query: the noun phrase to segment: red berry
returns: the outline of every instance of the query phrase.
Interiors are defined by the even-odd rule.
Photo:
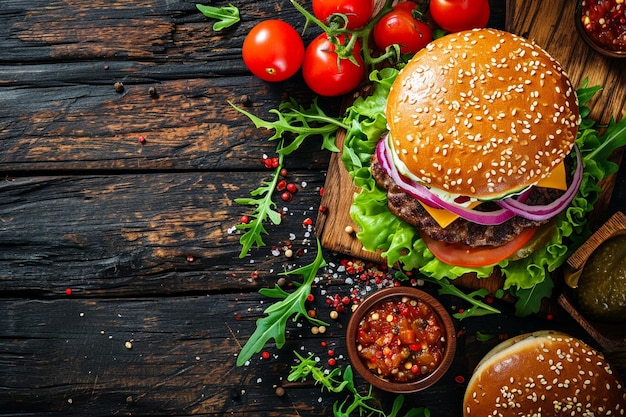
[[[270,357],[270,353],[267,351],[263,351],[262,354],[262,358],[264,359],[268,359]]]
[[[336,360],[333,358],[329,358],[328,361],[328,365],[331,366],[335,366],[336,364]]]
[[[306,300],[310,302],[314,301],[314,295],[312,294],[308,294],[306,299],[308,299]]]
[[[291,193],[287,191],[286,191],[281,194],[281,198],[282,200],[287,202],[292,200],[293,197]]]
[[[286,180],[280,180],[277,184],[276,188],[278,191],[282,191],[286,189],[287,188],[287,184]]]
[[[242,215],[240,219],[240,221],[242,224],[246,224],[249,223],[250,219],[248,215]]]
[[[297,188],[295,184],[291,183],[288,183],[286,186],[287,190],[291,193],[293,194],[297,192]]]

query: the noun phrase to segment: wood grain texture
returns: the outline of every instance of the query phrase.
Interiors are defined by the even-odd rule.
[[[288,2],[248,2],[241,5],[242,22],[222,33],[211,30],[212,21],[198,12],[193,1],[100,2],[60,1],[3,2],[0,33],[0,136],[0,171],[7,172],[74,170],[154,170],[173,169],[238,170],[253,166],[263,153],[272,153],[276,145],[265,140],[258,140],[263,133],[256,130],[247,117],[230,107],[229,102],[271,120],[269,110],[281,101],[293,96],[306,105],[313,95],[304,88],[300,75],[282,83],[266,83],[249,74],[241,58],[241,45],[245,35],[261,16],[271,15],[279,11],[300,30],[305,20]],[[313,140],[307,149],[315,158],[292,158],[290,162],[316,161],[310,167],[321,171],[328,164],[328,157]],[[322,100],[321,104],[331,111],[339,111],[333,100]],[[113,87],[116,82],[124,83],[124,91],[118,94]],[[146,137],[145,146],[138,146],[138,136]],[[149,96],[149,87],[156,88],[158,97]]]
[[[43,296],[62,295],[67,287],[73,288],[75,295],[86,296],[179,293],[193,293],[199,291],[255,290],[266,281],[262,272],[260,282],[248,282],[254,267],[263,272],[277,268],[281,261],[296,261],[270,255],[272,247],[279,247],[293,235],[293,250],[310,249],[311,239],[306,239],[301,220],[307,217],[315,218],[320,197],[319,192],[324,180],[322,173],[292,171],[289,177],[299,188],[291,204],[279,204],[278,208],[288,207],[289,211],[280,227],[267,227],[274,237],[266,239],[267,247],[252,252],[258,263],[246,268],[246,259],[236,262],[241,250],[239,242],[240,233],[231,230],[249,209],[234,202],[236,198],[247,197],[250,191],[268,178],[268,173],[222,172],[207,173],[185,172],[153,174],[100,175],[17,178],[0,182],[0,194],[3,198],[0,214],[0,282],[5,293],[31,291]]]

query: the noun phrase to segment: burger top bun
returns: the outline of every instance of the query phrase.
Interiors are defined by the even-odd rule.
[[[577,96],[567,76],[559,64],[543,49],[523,38],[507,32],[490,29],[477,29],[448,35],[434,41],[415,55],[398,75],[389,94],[386,113],[394,157],[405,165],[407,173],[397,164],[401,172],[428,186],[451,194],[487,199],[498,198],[531,185],[548,175],[572,149],[580,121]]]
[[[543,331],[522,335],[504,342],[489,352],[476,368],[467,386],[464,398],[464,417],[481,416],[539,416],[543,417],[560,416],[626,416],[626,391],[618,375],[614,374],[602,354],[580,340],[559,332]]]

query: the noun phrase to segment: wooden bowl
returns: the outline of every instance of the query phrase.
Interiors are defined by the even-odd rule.
[[[395,393],[410,393],[426,389],[440,380],[450,367],[454,359],[456,348],[456,331],[452,319],[442,304],[429,294],[421,290],[410,287],[395,287],[381,290],[371,295],[360,304],[353,313],[347,326],[346,339],[348,354],[352,365],[356,372],[373,386],[382,390]],[[406,297],[410,300],[419,300],[429,306],[435,317],[443,330],[443,353],[440,361],[435,369],[430,373],[410,382],[394,382],[378,375],[368,368],[364,360],[359,354],[359,344],[357,340],[357,335],[363,319],[371,310],[378,307],[381,303],[396,299],[401,300]]]
[[[568,258],[563,271],[566,288],[558,299],[559,303],[607,352],[626,351],[626,334],[624,330],[624,322],[616,323],[602,322],[586,317],[584,313],[579,310],[576,304],[572,293],[577,285],[578,278],[591,254],[605,241],[613,237],[626,234],[626,216],[621,212],[617,212],[604,224],[579,248]]]

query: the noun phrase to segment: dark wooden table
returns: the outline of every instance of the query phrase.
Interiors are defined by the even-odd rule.
[[[275,285],[281,271],[307,264],[315,257],[315,238],[305,219],[315,220],[330,155],[315,140],[286,160],[288,179],[300,188],[291,202],[277,201],[285,214],[282,225],[270,228],[264,246],[239,259],[239,234],[232,230],[247,209],[234,203],[269,178],[261,158],[275,155],[275,144],[228,104],[228,100],[264,118],[288,96],[309,103],[312,97],[299,78],[271,86],[249,75],[240,57],[244,35],[261,19],[279,16],[301,30],[305,19],[286,1],[232,1],[241,11],[242,21],[235,27],[216,33],[192,1],[176,0],[51,0],[3,0],[0,9],[0,416],[217,415],[260,416],[312,416],[332,414],[332,404],[344,394],[329,394],[311,383],[289,384],[285,380],[294,362],[294,351],[315,354],[326,367],[329,348],[335,351],[336,367],[348,366],[343,336],[348,313],[329,320],[328,296],[349,294],[359,277],[341,267],[351,259],[325,251],[329,266],[321,271],[310,308],[331,324],[325,333],[314,335],[304,319],[288,325],[287,344],[281,349],[267,345],[268,359],[256,354],[246,366],[236,367],[237,355],[270,301],[257,290]],[[530,319],[514,318],[508,304],[501,304],[504,314],[458,321],[459,346],[452,370],[432,390],[408,396],[408,404],[429,407],[433,416],[458,416],[466,381],[478,359],[501,338],[536,329],[561,328],[593,343],[589,336],[558,307]],[[607,215],[624,208],[624,177],[620,177]],[[502,26],[505,6],[496,0],[491,25]],[[341,100],[325,98],[320,104],[331,113],[340,112]],[[395,397],[375,391],[386,408]],[[458,300],[443,298],[451,312],[458,308]],[[612,358],[623,373],[626,360],[619,356]],[[285,386],[285,396],[275,395],[276,386]],[[294,255],[286,258],[284,248],[290,244]],[[477,332],[495,337],[481,342]],[[225,6],[228,1],[213,1],[212,6]],[[364,393],[368,386],[356,379]]]

